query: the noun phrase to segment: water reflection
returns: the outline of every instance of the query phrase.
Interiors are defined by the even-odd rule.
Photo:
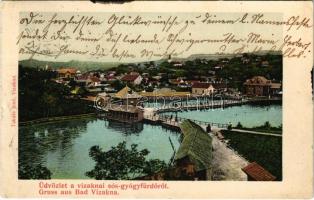
[[[38,125],[34,126],[23,127],[19,128],[19,149],[21,149],[19,152],[19,163],[31,163],[36,164],[43,163],[43,159],[48,152],[60,151],[61,156],[64,157],[71,151],[71,147],[74,145],[73,142],[75,138],[80,137],[78,136],[86,131],[87,127],[87,123],[94,121],[96,119],[80,119],[82,120],[66,121],[61,122],[50,124],[52,123]]]
[[[144,129],[143,123],[139,122],[137,123],[125,123],[109,120],[111,121],[107,121],[106,126],[108,129],[112,129],[118,132],[125,134],[125,135],[130,134],[138,134],[143,131],[143,127]]]
[[[148,149],[150,152],[148,158],[164,160],[165,162],[169,161],[173,153],[169,140],[169,136],[177,149],[179,146],[179,134],[173,132],[167,133],[162,127],[139,123],[130,125],[116,122],[110,122],[105,120],[94,118],[78,119],[70,121],[59,122],[36,125],[19,128],[19,164],[31,165],[34,164],[41,164],[47,167],[53,173],[51,178],[58,179],[87,179],[85,172],[90,170],[94,167],[95,163],[88,155],[91,146],[98,145],[105,151],[125,140],[128,148],[133,144],[138,144],[138,149]]]

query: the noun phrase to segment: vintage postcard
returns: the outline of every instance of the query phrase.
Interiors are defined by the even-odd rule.
[[[304,1],[276,2],[132,2],[121,4],[94,4],[90,2],[71,2],[59,1],[29,2],[2,2],[0,9],[1,62],[0,75],[1,112],[0,147],[0,194],[4,197],[148,198],[310,198],[313,194],[313,106],[311,76],[313,61],[313,3]]]

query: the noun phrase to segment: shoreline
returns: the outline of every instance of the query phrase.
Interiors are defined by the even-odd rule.
[[[96,116],[99,114],[96,112],[91,112],[93,113],[88,113],[84,114],[59,116],[55,117],[41,118],[27,121],[19,122],[18,125],[20,127],[32,125],[36,124],[40,124],[56,122],[64,120],[76,119],[88,117]],[[243,102],[242,104],[236,105],[226,105],[223,107],[230,107],[246,105],[258,105],[266,103],[266,105],[271,104],[281,103],[282,102],[281,98],[280,100],[276,99],[277,100],[263,99],[259,99],[253,101]],[[160,111],[160,113],[175,112],[179,112],[177,111],[172,111],[168,110],[166,111]],[[194,109],[186,109],[182,111],[185,112],[187,112]],[[220,106],[216,108],[216,107],[212,109],[216,109],[221,107],[221,105],[218,105]],[[204,108],[203,109],[201,108],[200,110],[203,110]]]
[[[21,122],[18,123],[19,127],[38,124],[43,124],[47,123],[56,122],[64,120],[76,119],[95,116],[98,114],[93,112],[94,113],[89,113],[76,115],[62,116],[55,117],[41,118],[27,121]]]

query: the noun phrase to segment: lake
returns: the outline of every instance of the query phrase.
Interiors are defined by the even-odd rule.
[[[169,162],[173,152],[169,139],[169,136],[177,150],[179,146],[179,140],[180,134],[169,131],[159,126],[146,125],[141,123],[130,126],[126,126],[122,124],[114,122],[110,122],[100,119],[89,119],[82,119],[44,124],[37,125],[29,127],[21,127],[19,130],[19,161],[27,163],[41,163],[49,169],[53,173],[52,178],[83,179],[87,179],[85,172],[93,169],[95,162],[89,156],[89,148],[95,145],[99,145],[104,150],[109,150],[111,146],[115,146],[122,141],[126,141],[129,148],[133,144],[138,144],[138,151],[145,148],[151,151],[147,158],[157,158]]]
[[[282,125],[282,105],[269,105],[265,106],[257,105],[244,105],[240,106],[236,106],[224,108],[211,109],[205,110],[193,110],[186,112],[177,112],[178,117],[188,118],[191,119],[210,122],[220,123],[224,123],[226,124],[231,122],[235,127],[239,121],[245,127],[250,127],[259,126],[263,125],[266,121],[269,121],[271,125],[277,127]],[[175,112],[170,114],[175,115]]]
[[[146,148],[150,151],[148,158],[160,159],[168,163],[173,153],[173,151],[169,141],[169,137],[178,150],[180,134],[167,130],[162,127],[139,123],[126,126],[120,123],[114,122],[109,122],[105,120],[96,118],[86,118],[28,126],[19,128],[19,161],[27,164],[36,163],[40,163],[45,166],[53,173],[51,178],[58,179],[87,179],[85,172],[90,170],[94,167],[95,163],[88,155],[90,147],[98,144],[103,150],[107,150],[125,140],[129,148],[133,144],[138,144],[138,150]],[[203,111],[178,112],[178,116],[205,121],[236,124],[240,122],[245,126],[249,127],[263,125],[267,120],[274,126],[278,126],[282,124],[282,109],[281,105],[256,106],[243,105],[228,108]]]

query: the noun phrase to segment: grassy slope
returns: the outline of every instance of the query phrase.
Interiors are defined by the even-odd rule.
[[[257,135],[251,135],[243,133],[236,133],[233,131],[222,131],[225,138],[230,140],[229,145],[241,155],[247,159],[251,162],[255,161],[277,177],[277,180],[282,180],[282,137],[276,137]]]

